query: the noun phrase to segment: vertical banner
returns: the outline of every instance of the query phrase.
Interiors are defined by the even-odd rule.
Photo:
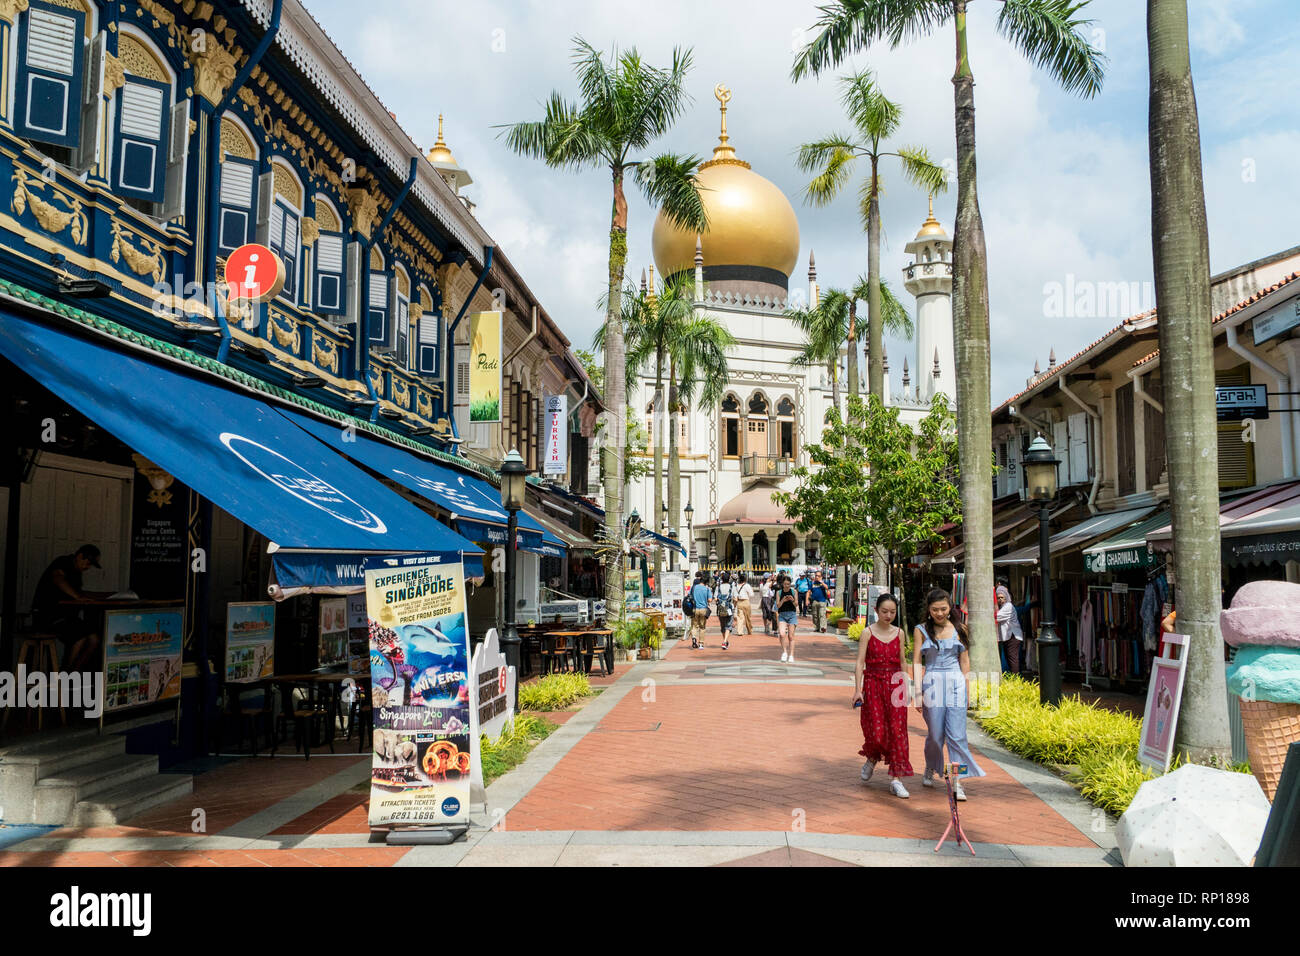
[[[663,581],[661,589],[666,628],[685,628],[685,613],[682,608],[684,598],[685,582],[683,572],[664,571],[662,575]]]
[[[469,314],[470,359],[469,364],[469,420],[474,423],[501,423],[503,327],[502,312],[479,312]]]
[[[271,676],[274,672],[274,638],[275,602],[237,602],[227,604],[225,679],[228,684],[254,681]]]
[[[634,620],[642,617],[643,598],[642,581],[642,571],[638,568],[624,571],[624,603],[625,619]]]
[[[546,397],[545,434],[545,456],[543,464],[543,475],[563,475],[567,472],[568,450],[567,400],[566,394]]]
[[[369,823],[373,827],[467,823],[472,768],[469,655],[463,564],[440,562],[440,555],[417,554],[364,560],[372,685],[374,747]]]

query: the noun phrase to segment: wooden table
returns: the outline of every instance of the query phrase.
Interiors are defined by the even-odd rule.
[[[580,642],[579,647],[575,653],[575,662],[580,672],[589,675],[593,660],[595,639],[600,636],[611,637],[613,632],[611,629],[586,629],[584,630],[563,630],[547,632],[542,635],[542,640],[558,638],[572,638]],[[612,642],[607,640],[605,651],[606,671],[613,672],[613,657]]]

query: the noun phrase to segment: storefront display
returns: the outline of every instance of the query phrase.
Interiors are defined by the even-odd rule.
[[[318,650],[317,663],[319,667],[326,667],[345,662],[348,658],[349,630],[347,616],[347,598],[321,598],[319,607]]]
[[[183,613],[181,609],[146,609],[107,610],[104,615],[105,711],[112,711],[175,698],[180,696]]]
[[[274,642],[275,602],[242,602],[227,604],[225,679],[227,683],[251,682],[271,676],[274,672]]]

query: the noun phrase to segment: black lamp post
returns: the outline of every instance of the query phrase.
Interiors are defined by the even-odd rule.
[[[508,514],[508,530],[505,593],[505,619],[503,623],[503,634],[500,641],[507,665],[515,667],[517,676],[520,671],[520,650],[521,640],[516,629],[516,571],[518,512],[524,505],[527,467],[517,450],[512,449],[504,459],[500,468],[502,505]],[[515,708],[518,704],[518,682],[517,678]]]
[[[1040,677],[1040,700],[1042,704],[1059,705],[1061,693],[1060,639],[1055,630],[1050,574],[1049,508],[1057,493],[1057,468],[1060,463],[1043,437],[1038,435],[1025,453],[1022,462],[1027,484],[1028,499],[1039,505],[1040,539],[1040,553],[1039,558],[1042,586],[1042,618],[1037,639]]]
[[[687,566],[688,573],[690,564],[696,560],[695,540],[693,536],[693,507],[689,500],[684,510],[687,525],[688,549]]]

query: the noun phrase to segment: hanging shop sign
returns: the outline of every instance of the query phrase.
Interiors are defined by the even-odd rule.
[[[681,572],[665,571],[662,575],[662,599],[665,616],[665,626],[669,628],[684,628],[686,623],[685,614],[682,607],[685,594],[685,575]]]
[[[128,609],[107,611],[104,616],[105,710],[112,711],[174,698],[180,696],[183,611],[178,609]]]
[[[347,660],[349,639],[347,597],[322,598],[319,603],[318,648],[318,657],[317,666],[323,667],[341,663]]]
[[[136,473],[134,477],[129,584],[130,590],[149,600],[169,599],[184,594],[189,567],[188,526],[191,490],[141,454],[133,454]]]
[[[479,312],[469,314],[470,353],[469,358],[469,420],[474,423],[501,423],[503,325],[501,312]]]
[[[1141,727],[1138,757],[1139,762],[1163,774],[1168,768],[1171,758],[1185,675],[1188,636],[1168,633],[1163,635],[1164,655],[1153,659],[1146,706]]]
[[[284,263],[276,253],[266,246],[254,242],[236,248],[227,258],[225,272],[231,300],[254,303],[268,302],[278,296],[284,287],[287,275]]]
[[[472,763],[470,657],[462,563],[443,563],[437,554],[414,554],[364,560],[371,669],[374,747],[369,822],[372,827],[430,826],[467,823]]]
[[[546,451],[543,464],[543,473],[549,475],[562,475],[567,472],[568,450],[567,395],[547,396],[545,404],[545,445]]]
[[[1300,561],[1300,530],[1277,533],[1235,537],[1222,537],[1221,542],[1222,563],[1232,566],[1279,563],[1284,564],[1290,561]]]
[[[1215,386],[1217,421],[1242,421],[1248,419],[1261,420],[1269,418],[1267,386],[1262,384],[1249,385]]]
[[[1156,563],[1154,555],[1145,545],[1116,549],[1103,552],[1084,553],[1085,570],[1092,573],[1098,573],[1154,567]]]
[[[1254,344],[1258,345],[1266,341],[1279,336],[1300,324],[1300,296],[1295,296],[1257,316],[1253,319]]]
[[[230,684],[256,681],[274,675],[275,602],[237,602],[227,604],[225,668],[225,681]]]

